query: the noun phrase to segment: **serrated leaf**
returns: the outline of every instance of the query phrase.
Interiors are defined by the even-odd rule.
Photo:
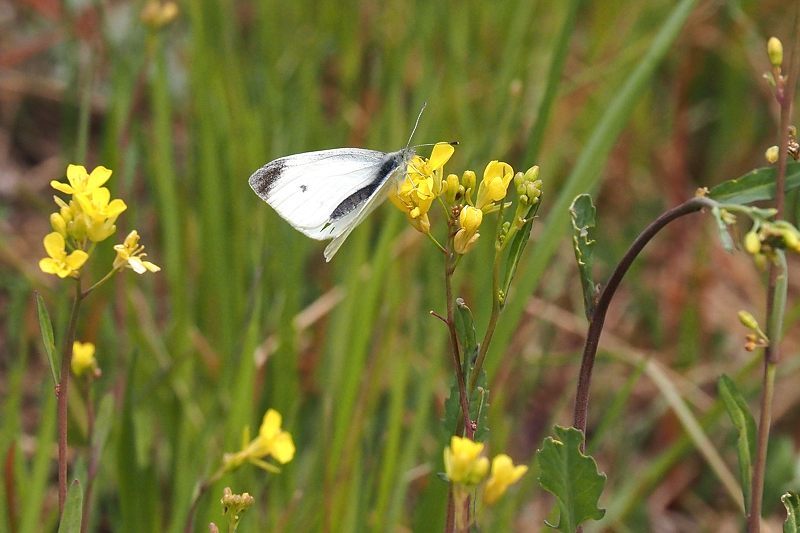
[[[537,203],[531,206],[525,217],[526,222],[515,234],[512,239],[506,261],[502,285],[503,303],[508,294],[509,289],[517,268],[529,239],[533,223],[539,208],[542,202],[542,196],[540,196]]]
[[[775,195],[775,185],[776,167],[770,166],[754,170],[736,179],[726,181],[712,188],[709,193],[709,197],[721,203],[748,204],[757,201],[773,199]],[[785,188],[787,192],[796,188],[800,187],[800,163],[792,162],[787,165]]]
[[[583,436],[581,431],[575,428],[566,428],[555,425],[554,430],[555,436],[545,438],[542,447],[536,454],[539,470],[538,482],[546,490],[554,495],[558,503],[559,511],[559,524],[549,526],[560,531],[571,533],[575,532],[579,525],[587,519],[598,520],[604,516],[605,510],[598,508],[597,504],[606,480],[606,475],[599,472],[595,460],[580,451]]]
[[[56,350],[52,323],[45,303],[40,294],[36,291],[35,296],[36,300],[39,325],[43,343],[50,367],[54,385],[58,383],[59,379],[58,367],[56,363]]]
[[[781,495],[781,500],[785,507],[787,512],[787,516],[783,528],[783,533],[800,533],[800,495],[793,492],[788,492]]]
[[[76,478],[70,485],[68,490],[64,508],[59,525],[58,533],[80,533],[81,526],[82,508],[83,503],[82,500],[83,496],[81,487],[79,482]]]
[[[737,444],[737,449],[744,503],[746,513],[749,513],[751,495],[752,459],[755,455],[756,433],[756,424],[744,398],[732,380],[727,375],[722,375],[718,381],[718,390],[730,419],[738,433]]]
[[[735,248],[734,242],[729,232],[727,224],[722,217],[722,213],[718,207],[713,207],[711,211],[716,223],[722,246],[728,252],[733,252]]]
[[[594,245],[596,241],[592,238],[596,224],[596,209],[589,194],[581,194],[574,199],[569,209],[573,227],[573,246],[581,280],[586,318],[590,321],[594,311],[596,296],[596,286],[592,274]]]

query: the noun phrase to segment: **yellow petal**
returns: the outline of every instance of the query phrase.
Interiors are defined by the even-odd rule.
[[[270,408],[268,409],[263,418],[259,431],[259,437],[266,439],[271,439],[279,433],[282,421],[281,415],[275,410]]]
[[[67,256],[65,262],[68,267],[73,271],[75,271],[81,268],[88,258],[88,254],[82,250],[75,250]]]
[[[276,436],[272,441],[272,445],[270,451],[271,455],[280,463],[285,464],[292,460],[295,453],[295,446],[291,436],[288,432],[284,431]]]
[[[116,217],[127,209],[127,207],[124,201],[120,199],[114,199],[109,203],[105,214],[109,217]]]
[[[45,273],[50,274],[56,274],[59,269],[58,264],[51,258],[44,258],[39,261],[39,266],[41,270]]]
[[[66,256],[65,247],[65,241],[63,236],[57,232],[52,232],[44,237],[43,243],[46,251],[49,256],[55,259],[62,259]]]
[[[146,267],[144,266],[142,262],[138,257],[133,256],[128,258],[128,264],[134,272],[138,274],[142,274],[147,271]]]
[[[91,197],[92,203],[96,206],[103,207],[109,204],[110,198],[110,192],[108,188],[100,187],[101,188],[91,189]]]
[[[112,171],[104,166],[97,166],[91,173],[88,178],[87,188],[91,190],[95,188],[100,187],[111,177]]]
[[[69,182],[75,189],[83,189],[88,179],[88,174],[84,166],[71,164],[68,165],[66,175]]]
[[[448,143],[437,143],[433,148],[428,164],[432,170],[437,170],[442,168],[446,162],[450,159],[454,152],[454,147]]]
[[[143,261],[142,263],[148,271],[153,272],[158,272],[162,269],[161,268],[153,263],[148,261]]]
[[[50,183],[51,187],[57,190],[66,194],[72,194],[76,191],[69,185],[58,181],[52,180]]]

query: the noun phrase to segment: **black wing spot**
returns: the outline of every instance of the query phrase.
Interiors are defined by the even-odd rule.
[[[277,159],[267,164],[252,174],[249,179],[249,183],[251,187],[261,198],[266,199],[270,192],[275,182],[281,175],[285,167],[285,163],[283,159]]]
[[[394,154],[385,160],[376,174],[375,179],[343,200],[334,210],[331,214],[330,220],[336,220],[348,214],[368,199],[385,181],[388,177],[400,164],[403,158],[401,154]]]
[[[302,192],[306,192],[307,188],[307,186],[303,184],[300,185],[300,189]]]

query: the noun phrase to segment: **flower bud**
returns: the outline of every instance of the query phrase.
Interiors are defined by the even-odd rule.
[[[476,183],[476,175],[474,171],[468,170],[463,173],[461,182],[465,189],[466,190],[472,189],[474,192]]]
[[[455,203],[456,197],[458,196],[460,185],[457,175],[453,174],[449,174],[446,179],[445,186],[445,198],[448,203],[451,204]]]
[[[482,221],[483,214],[481,210],[468,205],[461,210],[459,217],[459,222],[460,226],[470,233],[474,233],[478,228]]]
[[[753,231],[749,231],[745,236],[744,241],[744,246],[746,251],[752,255],[756,255],[760,253],[761,246],[761,242],[759,237],[757,233]]]
[[[770,146],[765,153],[765,158],[768,164],[773,164],[777,162],[779,157],[779,146]]]
[[[767,46],[767,50],[770,61],[773,67],[779,67],[782,65],[783,57],[783,49],[781,41],[775,37],[771,37],[768,41]]]
[[[744,310],[740,310],[737,315],[739,320],[742,325],[749,329],[754,330],[758,330],[759,326],[757,321],[752,314]]]

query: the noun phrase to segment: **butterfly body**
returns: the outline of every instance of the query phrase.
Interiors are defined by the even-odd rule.
[[[291,155],[275,159],[254,172],[249,179],[249,184],[256,194],[297,230],[314,239],[321,240],[333,239],[324,252],[326,262],[330,260],[353,229],[385,199],[392,184],[403,177],[408,163],[414,155],[414,150],[409,148],[389,153],[379,151],[355,148],[339,148]]]

